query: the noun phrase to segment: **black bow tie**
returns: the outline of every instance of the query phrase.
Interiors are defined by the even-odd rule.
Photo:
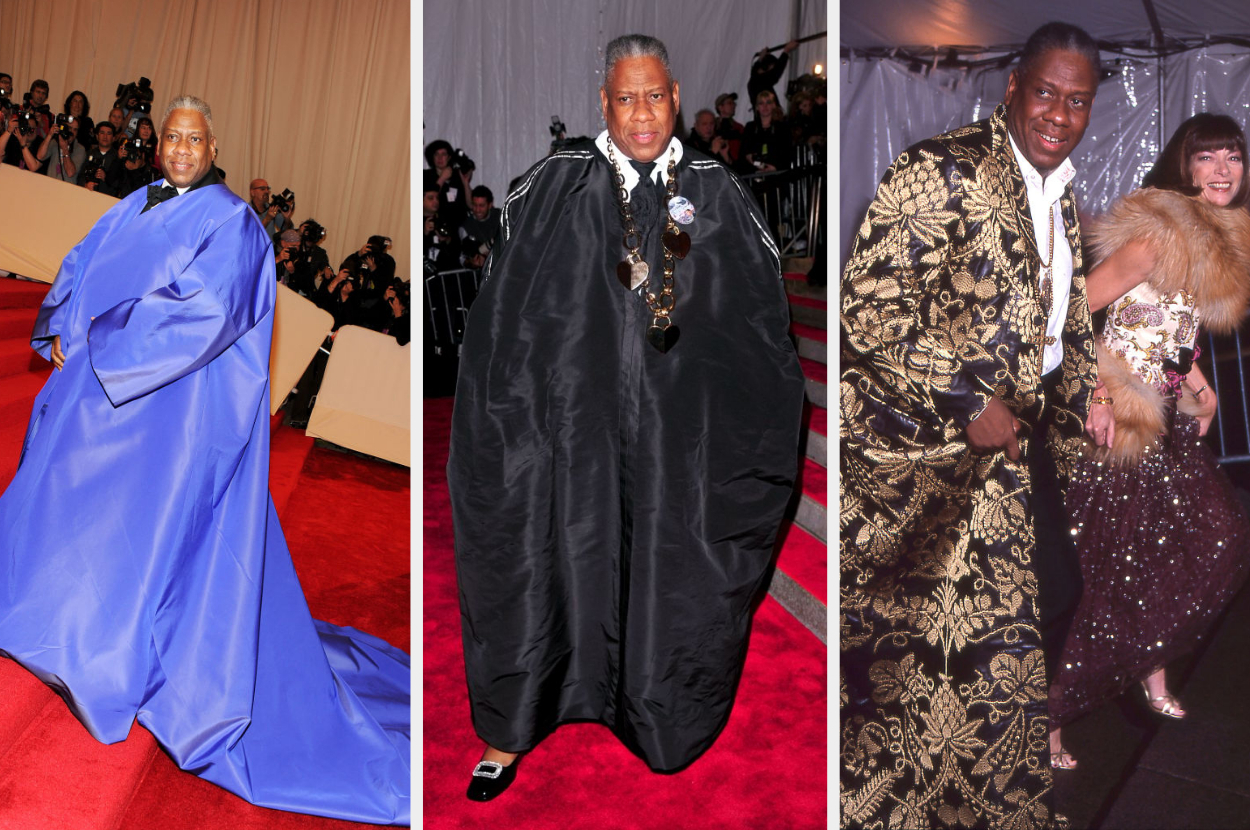
[[[146,203],[141,213],[145,212],[158,204],[174,197],[178,195],[178,190],[167,185],[163,182],[155,184],[149,185],[147,189]]]

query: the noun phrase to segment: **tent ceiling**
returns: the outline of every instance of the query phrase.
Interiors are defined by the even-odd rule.
[[[1150,41],[1153,28],[1146,6],[1151,5],[1166,39],[1197,39],[1250,34],[1250,4],[1228,0],[1049,0],[1045,3],[1027,3],[1016,0],[843,0],[841,5],[840,38],[842,48],[863,49],[881,48],[984,47],[986,51],[1005,51],[1022,47],[1029,33],[1041,25],[1054,19],[1082,25],[1095,39],[1118,42]]]

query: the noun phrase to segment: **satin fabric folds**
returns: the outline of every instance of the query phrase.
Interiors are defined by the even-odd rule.
[[[709,747],[727,721],[742,668],[753,605],[765,584],[776,534],[795,479],[803,380],[788,332],[788,312],[776,251],[749,193],[727,169],[688,149],[677,167],[680,194],[695,205],[689,255],[676,263],[676,345],[664,355],[643,340],[652,317],[641,297],[620,284],[615,269],[626,253],[608,160],[587,142],[547,158],[529,171],[505,202],[501,232],[466,329],[455,407],[449,467],[467,675],[474,728],[491,745],[510,752],[530,749],[561,722],[586,719],[606,724],[654,770],[681,769]],[[662,215],[641,230],[654,284],[660,282]]]
[[[60,334],[67,361],[37,396],[18,472],[0,502],[0,649],[58,691],[93,736],[108,744],[125,739],[136,717],[181,767],[262,806],[380,824],[407,824],[409,817],[409,661],[407,655],[374,637],[311,619],[268,490],[268,364],[275,303],[270,244],[252,211],[222,185],[196,188],[145,213],[142,189],[112,208],[68,256],[39,313],[31,344],[47,358],[53,334]]]

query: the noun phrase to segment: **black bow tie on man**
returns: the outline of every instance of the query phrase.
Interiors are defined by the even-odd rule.
[[[178,195],[178,190],[162,181],[148,186],[145,206],[141,212],[144,213],[158,204],[174,197]]]

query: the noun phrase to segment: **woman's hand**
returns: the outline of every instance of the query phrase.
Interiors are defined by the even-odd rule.
[[[1113,444],[1115,429],[1115,423],[1112,405],[1108,403],[1095,403],[1091,405],[1085,425],[1086,432],[1097,446],[1111,448]]]
[[[1199,436],[1206,436],[1218,408],[1218,400],[1214,390],[1206,385],[1195,397],[1198,407],[1194,415],[1199,424]]]
[[[57,370],[62,370],[65,360],[65,356],[61,348],[61,339],[59,335],[55,335],[52,342],[51,349],[51,359],[54,366]]]

